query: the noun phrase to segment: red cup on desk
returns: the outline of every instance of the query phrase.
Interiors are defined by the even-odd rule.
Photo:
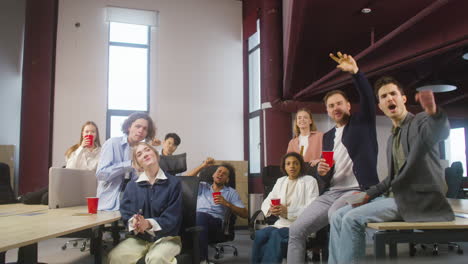
[[[334,162],[333,160],[334,152],[332,151],[323,151],[322,153],[322,157],[325,159],[327,164],[331,167],[332,167]]]
[[[98,203],[99,198],[97,197],[87,197],[88,211],[89,214],[95,214],[97,213]]]
[[[88,140],[89,144],[87,144],[87,147],[91,148],[92,146],[93,148],[94,142],[94,135],[87,135],[83,137]]]
[[[275,206],[281,205],[280,204],[281,202],[280,198],[275,198],[271,199],[271,204]]]

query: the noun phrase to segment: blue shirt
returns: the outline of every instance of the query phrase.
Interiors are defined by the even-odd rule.
[[[116,137],[108,139],[103,145],[99,162],[96,173],[96,177],[98,181],[97,193],[97,197],[99,197],[98,210],[114,211],[119,210],[120,204],[120,192],[122,191],[124,179],[126,174],[131,179],[135,177],[136,173],[131,164],[131,148],[125,135],[121,137]]]
[[[223,220],[226,212],[228,208],[220,204],[215,204],[212,194],[214,191],[211,184],[204,182],[200,182],[199,187],[197,205],[197,212],[202,212],[207,213],[215,217]],[[236,190],[228,186],[224,186],[220,191],[225,200],[237,207],[243,208],[245,207],[241,200],[239,195]]]

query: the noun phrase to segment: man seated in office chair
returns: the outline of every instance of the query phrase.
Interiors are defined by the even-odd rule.
[[[414,115],[408,112],[405,105],[407,99],[400,83],[391,77],[382,77],[375,83],[375,93],[378,99],[378,106],[386,116],[390,118],[393,124],[392,133],[389,138],[387,146],[387,151],[389,174],[383,181],[362,193],[354,194],[356,199],[350,199],[349,205],[336,211],[331,218],[330,245],[329,250],[330,254],[328,263],[358,263],[365,254],[365,230],[367,222],[407,221],[412,222],[429,222],[450,221],[454,220],[454,214],[445,197],[446,188],[443,171],[439,161],[439,142],[447,138],[450,130],[447,116],[441,108],[436,105],[432,90],[420,91],[415,98],[420,104],[424,112]],[[352,57],[344,55],[337,59],[341,61],[352,60]]]
[[[148,141],[152,141],[155,135],[155,126],[151,118],[148,114],[141,112],[135,112],[128,117],[122,125],[122,131],[125,136],[109,138],[102,146],[101,154],[96,173],[96,177],[98,181],[97,194],[99,201],[98,210],[114,211],[119,210],[120,204],[120,196],[125,187],[126,183],[131,179],[136,179],[136,173],[132,165],[131,155],[133,147],[139,142],[143,140]]]
[[[197,225],[202,226],[203,230],[200,235],[200,251],[201,263],[206,263],[208,252],[208,242],[211,237],[215,237],[217,232],[222,230],[223,221],[227,210],[231,210],[236,215],[244,218],[248,218],[248,212],[241,200],[239,195],[236,190],[226,185],[228,184],[230,175],[234,175],[234,168],[229,164],[224,163],[219,166],[212,176],[213,180],[213,184],[209,184],[205,182],[200,182],[197,203]]]
[[[162,146],[162,148],[163,149],[159,150],[159,155],[160,153],[161,157],[166,156],[173,156],[175,152],[181,143],[181,139],[178,134],[172,132],[165,135],[164,142],[163,140],[161,144],[159,140],[155,140],[153,141],[153,145],[159,145],[159,142]],[[207,157],[200,165],[193,169],[187,172],[177,173],[176,176],[197,176],[200,171],[208,166],[213,164],[214,160],[213,158],[209,157]],[[162,163],[161,166],[164,170],[163,164]]]
[[[109,263],[120,263],[124,264],[135,263],[145,255],[145,263],[176,263],[175,256],[179,254],[181,249],[181,241],[178,235],[182,219],[182,207],[181,184],[179,178],[165,173],[159,168],[158,155],[155,149],[147,143],[141,142],[135,146],[133,153],[133,163],[137,169],[145,171],[138,178],[129,182],[125,190],[120,209],[123,220],[128,226],[131,236],[119,244],[110,252],[108,257]]]

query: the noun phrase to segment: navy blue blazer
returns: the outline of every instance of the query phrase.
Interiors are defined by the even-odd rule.
[[[343,131],[342,142],[346,148],[353,163],[353,171],[356,176],[360,189],[365,190],[379,182],[377,171],[377,166],[378,146],[376,132],[376,103],[374,94],[371,86],[363,73],[359,72],[353,75],[353,81],[360,97],[360,107],[359,111],[352,114],[349,121],[345,126]],[[334,127],[323,135],[323,151],[333,151],[336,128]],[[334,166],[332,169],[323,177],[317,175],[317,178],[324,182],[324,186],[330,187],[330,182],[334,174]]]
[[[141,209],[143,210],[142,215],[146,218],[153,218],[160,226],[162,230],[155,232],[155,236],[150,239],[155,241],[162,237],[169,236],[175,236],[179,235],[179,231],[182,221],[182,196],[180,180],[176,177],[165,173],[167,180],[158,180],[153,186],[147,182],[137,182],[133,180],[127,184],[121,203],[120,210],[122,218],[125,224],[128,225],[128,220]],[[137,236],[148,241],[147,236],[139,234]]]

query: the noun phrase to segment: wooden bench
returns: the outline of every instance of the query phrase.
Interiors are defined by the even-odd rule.
[[[460,242],[468,242],[468,218],[458,217],[453,221],[445,222],[394,222],[372,223],[368,223],[367,227],[378,231],[374,234],[374,249],[375,257],[379,259],[386,257],[386,245],[389,244],[389,254],[391,259],[397,256],[397,243],[437,243]],[[468,216],[468,199],[448,199],[449,202],[456,215],[464,215]]]

